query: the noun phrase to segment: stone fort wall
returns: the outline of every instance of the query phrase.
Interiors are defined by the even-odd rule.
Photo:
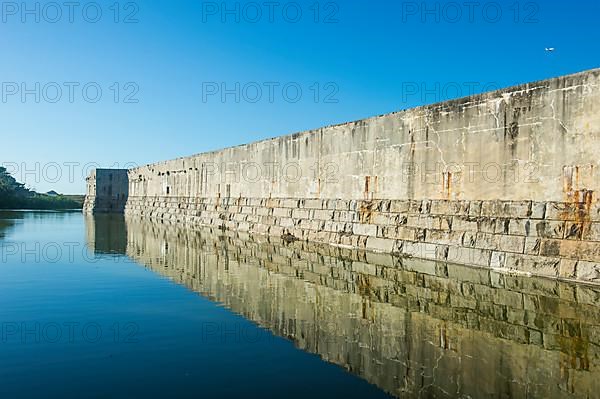
[[[195,226],[203,225],[284,237],[290,240],[305,240],[490,268],[510,269],[539,275],[600,282],[600,209],[597,202],[600,137],[600,69],[567,76],[362,120],[136,168],[128,171],[127,214]]]

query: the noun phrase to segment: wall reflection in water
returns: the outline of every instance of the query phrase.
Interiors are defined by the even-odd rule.
[[[485,270],[381,255],[298,242],[287,244],[278,239],[211,230],[192,231],[181,227],[119,216],[101,216],[87,219],[88,242],[99,252],[123,252],[141,264],[225,306],[279,335],[293,340],[299,349],[317,354],[325,360],[339,365],[394,395],[405,397],[503,397],[594,398],[600,390],[600,288],[539,279],[503,275]]]

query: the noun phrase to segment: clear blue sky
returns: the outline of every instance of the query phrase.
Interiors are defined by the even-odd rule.
[[[84,2],[74,8],[46,1],[27,2],[30,14],[18,3],[3,2],[0,29],[2,98],[0,104],[2,139],[0,160],[36,190],[84,193],[83,169],[92,165],[110,166],[139,165],[389,112],[490,89],[572,73],[600,66],[600,4],[593,1],[479,1],[479,5],[467,6],[469,2],[399,1],[387,0],[320,2],[316,15],[315,1],[279,2],[279,6],[262,2],[140,1],[136,3],[120,2],[117,16],[112,1]],[[239,103],[231,92],[223,102],[220,94],[208,95],[223,83],[232,91],[240,83]],[[303,90],[301,99],[293,103],[297,86]],[[102,88],[102,97],[94,103],[96,86]],[[234,12],[222,16],[223,3]],[[23,98],[23,82],[31,92]],[[257,98],[256,86],[261,87],[263,97]],[[97,3],[103,15],[96,21]],[[56,86],[62,86],[62,97],[58,97]],[[56,165],[60,166],[61,176],[56,178]],[[318,86],[320,98],[313,97]],[[257,4],[263,16],[257,17]],[[117,101],[115,81],[119,88]]]

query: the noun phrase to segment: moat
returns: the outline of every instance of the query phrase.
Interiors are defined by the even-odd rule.
[[[212,229],[197,230],[120,215],[83,216],[80,212],[0,212],[0,320],[2,327],[0,347],[0,396],[10,398],[59,397],[75,391],[86,397],[183,397],[506,398],[593,398],[600,390],[600,287],[497,273],[491,270],[333,247]]]

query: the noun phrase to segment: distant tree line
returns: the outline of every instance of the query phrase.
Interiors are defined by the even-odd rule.
[[[6,168],[0,166],[0,209],[18,209],[49,210],[82,209],[82,202],[63,195],[52,196],[44,194],[40,194],[26,188],[24,184],[17,182],[15,178],[10,175]]]

